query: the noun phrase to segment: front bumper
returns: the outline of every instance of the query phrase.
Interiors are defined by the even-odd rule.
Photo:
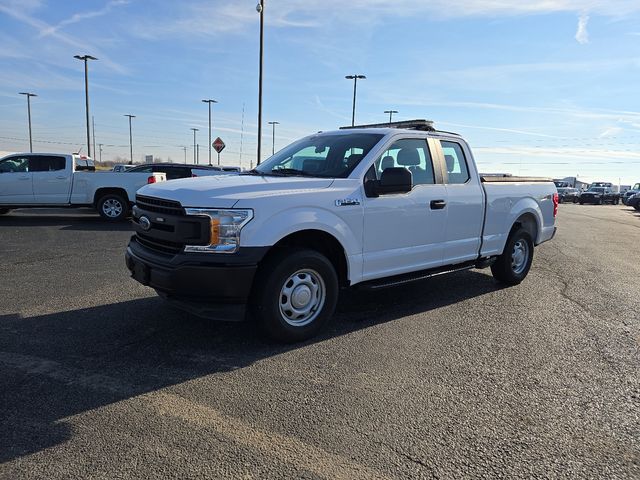
[[[152,252],[138,243],[134,235],[130,241],[124,258],[132,277],[140,283],[155,289],[158,293],[176,306],[202,317],[219,320],[244,320],[246,307],[259,261],[264,257],[267,247],[243,247],[235,254],[190,254],[163,255]]]

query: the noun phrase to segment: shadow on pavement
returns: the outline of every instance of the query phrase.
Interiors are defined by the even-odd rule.
[[[105,220],[96,213],[90,210],[85,213],[75,213],[71,215],[67,213],[57,213],[64,211],[59,209],[57,210],[47,210],[40,214],[33,210],[29,210],[27,214],[15,214],[11,213],[0,216],[0,228],[5,227],[60,227],[61,230],[84,231],[127,231],[131,230],[130,221],[110,222]],[[52,214],[49,212],[57,212]]]
[[[474,271],[467,271],[376,292],[350,291],[341,297],[333,324],[325,334],[309,342],[293,345],[280,345],[269,342],[256,333],[252,323],[214,323],[174,310],[159,298],[155,297],[26,318],[15,315],[0,315],[0,432],[0,464],[62,443],[74,436],[70,426],[64,419],[106,405],[208,375],[245,367],[259,360],[410,315],[429,312],[435,309],[492,292],[500,288],[490,276]]]

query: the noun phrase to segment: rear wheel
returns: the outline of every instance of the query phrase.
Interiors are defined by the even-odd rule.
[[[519,228],[511,233],[504,250],[495,263],[491,267],[492,274],[497,281],[511,285],[517,285],[526,277],[530,268],[533,259],[534,245],[531,235],[523,228]]]
[[[112,221],[117,221],[124,220],[129,213],[129,208],[128,203],[121,195],[114,193],[109,193],[102,196],[97,203],[97,209],[100,215],[107,220]]]
[[[338,279],[334,267],[326,257],[315,250],[305,249],[287,249],[276,253],[266,260],[260,268],[254,289],[252,310],[263,331],[276,340],[289,343],[305,340],[314,336],[328,323],[335,309],[338,295]]]

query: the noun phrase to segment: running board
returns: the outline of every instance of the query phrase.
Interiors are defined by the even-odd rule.
[[[463,271],[475,268],[484,268],[488,267],[496,261],[495,257],[470,261],[455,265],[451,265],[422,271],[388,277],[380,279],[372,280],[361,283],[355,286],[355,288],[366,290],[374,290],[402,285],[408,283],[419,281],[441,275]]]

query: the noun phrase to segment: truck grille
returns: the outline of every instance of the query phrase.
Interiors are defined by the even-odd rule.
[[[183,250],[184,246],[183,244],[166,240],[151,237],[151,236],[137,232],[136,235],[137,242],[144,247],[157,252],[170,255],[174,255],[179,253]]]
[[[148,211],[170,215],[182,216],[185,215],[184,210],[179,202],[138,195],[136,195],[136,204],[142,209]]]

